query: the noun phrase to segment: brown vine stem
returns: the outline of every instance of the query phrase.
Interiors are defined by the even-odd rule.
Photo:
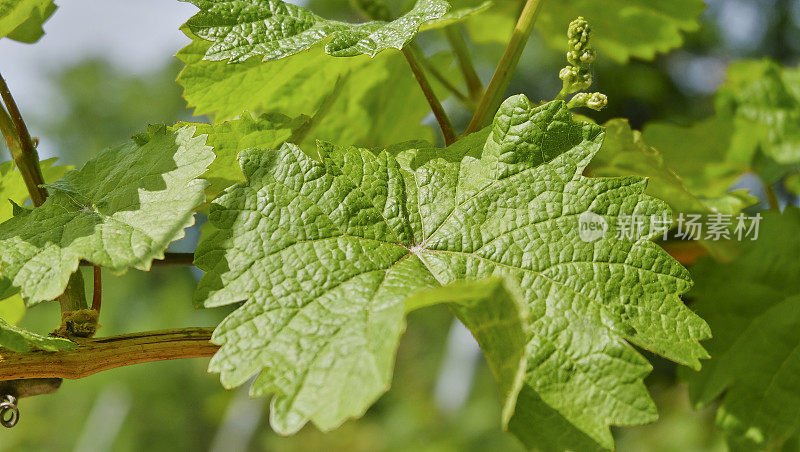
[[[0,95],[7,110],[3,109],[0,115],[0,127],[5,138],[13,158],[22,175],[34,206],[40,206],[47,197],[47,191],[41,186],[45,183],[42,175],[37,152],[26,125],[3,77],[0,74]]]
[[[95,265],[93,268],[93,296],[92,300],[91,309],[97,311],[99,315],[101,307],[102,301],[102,272],[100,266]]]
[[[54,352],[36,351],[21,353],[0,349],[0,381],[36,378],[56,378],[77,379],[84,378],[99,372],[125,366],[157,361],[190,358],[211,357],[220,347],[210,342],[213,328],[186,328],[138,333],[102,338],[72,338],[79,345],[75,350]]]
[[[193,266],[194,254],[192,253],[165,253],[164,259],[152,261],[152,266]],[[91,262],[84,260],[80,262],[80,266],[94,266]]]
[[[532,31],[535,22],[544,0],[527,0],[508,44],[489,86],[483,96],[465,134],[476,132],[488,124],[501,105],[515,69]]]
[[[425,96],[438,123],[442,131],[446,146],[452,144],[455,140],[455,134],[453,125],[433,90],[427,78],[417,55],[417,50],[413,42],[405,46],[402,51],[413,73]]]

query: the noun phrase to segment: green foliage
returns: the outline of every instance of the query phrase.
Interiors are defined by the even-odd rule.
[[[717,140],[713,134],[715,130],[713,122],[706,121],[689,130],[667,125],[650,125],[644,135],[663,145],[672,154],[666,154],[645,142],[640,132],[632,130],[626,120],[614,119],[605,124],[606,138],[600,151],[588,167],[593,175],[607,177],[633,175],[650,178],[646,193],[665,201],[677,212],[692,213],[704,213],[719,212],[727,214],[736,214],[746,207],[755,204],[757,200],[742,190],[728,192],[736,177],[740,176],[742,169],[732,170],[724,162],[716,164],[726,149],[718,146],[719,142],[725,144],[724,138]],[[689,154],[687,158],[677,158],[685,153]]]
[[[404,306],[409,295],[459,282],[501,277],[513,282],[531,311],[526,380],[509,427],[529,445],[557,438],[589,438],[595,446],[613,447],[608,425],[629,425],[652,421],[656,413],[641,381],[651,367],[623,339],[695,368],[706,354],[696,341],[708,336],[707,326],[684,307],[677,296],[690,286],[685,270],[648,239],[650,232],[632,242],[607,236],[593,243],[579,239],[578,215],[589,210],[611,224],[620,214],[666,214],[666,205],[643,195],[643,179],[585,179],[580,173],[603,141],[600,127],[574,122],[562,101],[535,107],[523,96],[505,102],[491,130],[463,140],[441,153],[417,142],[378,152],[322,144],[319,162],[290,144],[278,151],[248,150],[239,155],[247,181],[230,187],[212,204],[210,221],[219,230],[199,244],[195,264],[207,272],[198,287],[197,300],[208,307],[248,301],[218,326],[213,340],[223,347],[210,364],[226,387],[239,385],[261,371],[250,392],[255,395],[273,394],[272,426],[282,433],[294,432],[309,420],[326,430],[363,411],[388,387],[394,354],[403,326]],[[557,432],[528,421],[553,419],[556,415],[562,428]],[[571,369],[568,376],[557,368]]]
[[[721,264],[707,259],[698,263],[692,272],[696,285],[692,292],[698,314],[708,321],[714,333],[714,338],[705,344],[713,357],[699,373],[687,372],[683,374],[689,385],[692,402],[699,407],[707,406],[720,396],[722,401],[717,414],[717,423],[726,433],[735,450],[778,450],[784,441],[800,432],[798,413],[800,398],[797,388],[800,337],[797,326],[800,321],[800,285],[797,278],[800,243],[797,233],[800,228],[800,209],[790,208],[783,214],[765,213],[757,241],[744,242],[741,256],[731,263]]]
[[[12,217],[12,203],[19,205],[23,205],[30,198],[24,181],[20,173],[17,169],[13,161],[0,163],[0,223],[4,222]],[[56,158],[40,161],[40,166],[45,182],[51,183],[58,179],[67,171],[72,168],[69,166],[54,166]]]
[[[730,66],[725,84],[718,93],[716,101],[718,113],[732,115],[735,126],[735,132],[732,139],[731,153],[739,162],[750,163],[759,151],[779,165],[800,165],[800,68],[786,68],[771,60],[762,61],[740,61]]]
[[[6,323],[3,319],[0,319],[0,345],[11,350],[19,352],[27,352],[33,349],[38,349],[48,351],[71,350],[77,347],[76,344],[66,339],[53,337],[47,337],[36,334]]]
[[[12,217],[12,210],[15,205],[23,205],[29,198],[27,188],[21,174],[16,168],[14,162],[10,161],[0,164],[0,224]],[[16,324],[24,315],[25,305],[20,295],[16,294],[0,301],[0,320],[12,325]],[[45,182],[53,182],[61,177],[71,166],[54,166],[56,159],[49,159],[39,162]],[[2,336],[0,340],[0,345],[12,348],[14,347],[6,343]],[[17,338],[16,334],[8,337]]]
[[[697,370],[708,354],[698,341],[710,338],[709,326],[679,299],[692,285],[690,273],[650,240],[662,233],[646,223],[634,238],[617,235],[623,216],[670,218],[668,205],[680,213],[737,213],[757,202],[745,192],[728,190],[747,171],[795,189],[800,153],[800,72],[767,60],[735,63],[715,98],[716,115],[686,128],[659,122],[634,131],[625,119],[612,119],[602,127],[569,112],[574,107],[604,108],[609,101],[603,94],[579,92],[591,87],[596,53],[622,63],[650,58],[679,46],[685,33],[696,30],[703,0],[545,1],[536,25],[546,42],[568,52],[562,90],[554,102],[532,103],[524,95],[507,99],[490,127],[441,150],[428,144],[437,137],[424,122],[436,100],[425,98],[399,50],[411,44],[434,54],[420,61],[441,100],[455,94],[461,104],[443,103],[457,129],[465,123],[481,91],[471,82],[468,97],[460,93],[472,56],[482,76],[502,46],[478,46],[473,55],[440,50],[462,30],[435,31],[413,43],[420,32],[465,24],[474,42],[505,44],[525,2],[468,0],[311,0],[306,8],[276,0],[189,0],[200,9],[181,29],[191,41],[177,56],[186,65],[177,78],[190,107],[213,122],[154,126],[127,144],[104,151],[78,172],[43,164],[50,197],[41,208],[25,208],[26,189],[11,163],[0,164],[0,199],[14,202],[0,205],[0,296],[14,296],[0,303],[0,344],[19,351],[68,349],[75,343],[36,335],[11,325],[25,305],[58,297],[82,258],[120,275],[130,268],[147,270],[202,212],[210,212],[194,261],[205,273],[194,294],[197,305],[230,308],[205,314],[221,321],[212,338],[221,347],[208,366],[228,389],[255,378],[250,395],[271,397],[271,425],[280,434],[296,433],[310,421],[325,432],[366,413],[364,425],[402,425],[389,436],[384,426],[363,441],[315,440],[349,449],[416,448],[424,439],[409,437],[442,438],[438,426],[449,423],[463,440],[430,444],[430,449],[508,449],[507,443],[479,443],[489,411],[528,448],[554,451],[612,449],[611,427],[650,423],[658,416],[644,381],[654,366],[659,370],[647,386],[654,388],[675,370],[654,354]],[[697,311],[709,320],[716,336],[708,344],[713,357],[700,373],[685,373],[695,405],[704,407],[721,398],[717,422],[737,449],[777,448],[800,433],[798,392],[794,388],[798,287],[795,280],[800,211],[792,208],[785,215],[768,214],[759,241],[745,244],[741,258],[723,266],[707,260],[695,267]],[[66,149],[96,149],[145,120],[172,124],[179,116],[171,92],[130,79],[118,84],[106,82],[119,74],[96,63],[64,77],[68,118],[55,127]],[[481,392],[481,422],[439,416],[429,396],[436,367],[449,313],[468,327],[485,353],[484,389],[492,371],[501,403]],[[0,0],[0,36],[33,43],[55,6],[46,0]],[[635,94],[659,68],[639,62],[631,66],[650,70],[626,76]],[[408,318],[426,322],[426,336],[402,339]],[[146,315],[151,302],[131,311],[103,311],[104,316]],[[267,436],[258,446],[290,450],[292,445]],[[396,383],[413,387],[407,393],[382,395]],[[604,226],[587,238],[586,222]],[[304,429],[301,438],[318,438],[316,429]],[[611,96],[612,109],[628,100]],[[178,405],[158,401],[159,412]],[[403,419],[416,412],[417,427]],[[393,378],[396,363],[409,365]],[[96,98],[117,102],[116,110]],[[634,347],[653,353],[647,360]],[[674,85],[664,96],[678,96]]]
[[[174,129],[187,128],[194,131],[195,136],[206,135],[206,145],[211,147],[216,157],[202,177],[210,183],[206,190],[209,199],[213,199],[223,190],[233,184],[245,180],[238,165],[237,155],[240,150],[254,147],[277,148],[291,136],[293,132],[299,128],[307,118],[292,119],[278,114],[264,115],[254,118],[246,113],[237,119],[212,125],[201,123],[178,123]]]
[[[41,207],[20,214],[0,225],[0,263],[3,269],[3,295],[8,296],[20,290],[28,305],[55,298],[63,292],[70,274],[76,270],[80,260],[85,259],[119,274],[132,267],[144,270],[149,269],[152,260],[163,256],[163,252],[169,243],[183,236],[183,229],[192,224],[194,210],[203,202],[206,183],[197,179],[213,159],[210,149],[204,145],[205,137],[192,138],[191,127],[170,133],[164,127],[153,126],[145,133],[135,136],[130,143],[107,149],[91,160],[80,170],[69,171],[62,179],[46,186],[51,195]]]
[[[325,53],[322,44],[301,51],[299,47],[285,58],[273,61],[252,58],[232,64],[225,61],[211,61],[208,56],[215,44],[197,35],[190,20],[183,29],[193,42],[179,52],[178,58],[187,65],[177,79],[184,88],[184,96],[197,115],[211,115],[215,121],[232,120],[247,111],[253,114],[277,113],[291,117],[316,114],[327,102],[331,104],[323,118],[305,138],[312,149],[315,138],[364,146],[382,146],[413,139],[434,139],[430,128],[420,123],[431,111],[403,57],[396,52],[384,52],[372,58],[363,55],[350,58],[333,58]],[[420,2],[416,13],[392,23],[393,31],[402,27],[403,44],[415,34],[420,23],[418,11],[429,11],[428,18],[441,8],[434,8],[430,2]],[[451,59],[446,55],[435,55],[429,62],[441,70],[449,66]],[[287,8],[303,16],[312,14],[301,8],[272,2],[276,9]],[[448,23],[467,16],[466,11],[455,11],[441,18]],[[418,18],[409,24],[412,17]]]
[[[57,9],[52,0],[0,0],[0,38],[7,37],[14,40],[25,43],[32,43],[37,41],[44,33],[42,25],[53,13]]]
[[[667,52],[682,45],[683,33],[695,31],[699,28],[697,20],[704,7],[703,0],[677,0],[663,1],[641,0],[565,0],[544,2],[536,27],[550,45],[559,51],[567,47],[564,32],[570,22],[579,16],[585,17],[595,30],[594,41],[600,55],[623,64],[632,58],[652,59],[659,53]],[[478,42],[506,42],[509,38],[515,21],[519,14],[522,2],[498,1],[495,6],[469,23],[471,36]],[[457,6],[475,4],[478,0],[460,0],[452,2]]]
[[[448,12],[450,5],[445,0],[418,0],[411,11],[391,22],[372,22],[356,25],[324,19],[301,7],[275,0],[258,1],[254,0],[190,0],[202,10],[186,22],[186,28],[196,36],[212,43],[205,53],[204,60],[240,62],[256,56],[266,61],[287,57],[309,49],[319,44],[325,43],[324,49],[326,54],[342,57],[368,55],[372,57],[385,50],[392,48],[400,50],[412,39],[422,25],[439,19]]]

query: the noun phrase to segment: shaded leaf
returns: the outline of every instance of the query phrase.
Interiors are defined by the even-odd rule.
[[[697,407],[707,406],[720,396],[722,400],[717,416],[717,423],[726,434],[735,449],[746,450],[779,449],[782,442],[800,432],[800,395],[798,377],[800,373],[800,332],[797,327],[800,317],[800,262],[797,258],[800,254],[800,209],[788,208],[783,215],[771,212],[765,213],[757,240],[743,242],[741,256],[731,263],[723,264],[707,259],[701,261],[691,270],[697,285],[692,292],[698,314],[708,321],[715,336],[705,344],[713,357],[699,373],[683,371],[682,376],[688,383],[692,400]]]

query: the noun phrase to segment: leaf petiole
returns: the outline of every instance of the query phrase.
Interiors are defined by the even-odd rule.
[[[505,51],[488,88],[482,98],[465,134],[474,133],[487,125],[499,108],[504,98],[512,76],[531,33],[535,22],[544,0],[527,0]]]
[[[403,48],[402,52],[408,62],[411,69],[426,98],[437,121],[441,129],[446,145],[452,144],[455,140],[455,134],[453,125],[433,90],[425,74],[417,54],[418,52],[413,42]]]

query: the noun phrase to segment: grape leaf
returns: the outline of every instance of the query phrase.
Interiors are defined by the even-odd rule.
[[[727,79],[716,95],[717,110],[730,115],[734,118],[735,130],[732,140],[731,154],[740,161],[749,163],[758,150],[779,164],[786,165],[795,165],[800,163],[800,68],[786,68],[771,60],[758,61],[741,61],[731,65],[728,70]]]
[[[585,179],[580,173],[602,144],[602,128],[574,121],[563,101],[536,107],[523,95],[505,101],[490,130],[469,136],[442,152],[417,142],[398,145],[379,153],[357,148],[321,144],[318,161],[288,143],[278,151],[251,149],[239,154],[246,182],[229,187],[212,205],[209,220],[217,230],[200,243],[194,263],[206,272],[196,291],[196,300],[208,308],[246,301],[217,327],[212,340],[222,346],[209,365],[226,387],[238,386],[260,372],[250,392],[254,395],[272,395],[272,425],[277,431],[291,434],[310,420],[325,430],[362,413],[390,384],[393,358],[404,324],[403,305],[418,292],[498,276],[513,282],[531,312],[523,402],[517,402],[510,426],[531,448],[553,436],[588,437],[596,447],[614,447],[608,425],[631,425],[652,421],[657,413],[641,380],[651,367],[625,340],[693,368],[707,355],[697,341],[709,336],[707,325],[684,306],[678,295],[690,287],[688,272],[649,239],[654,233],[646,229],[634,239],[615,235],[615,220],[622,215],[666,215],[665,203],[643,195],[646,183],[642,178]],[[581,240],[579,217],[609,224],[609,233],[591,240]],[[571,430],[551,431],[524,421],[556,413]]]
[[[535,26],[552,47],[560,51],[567,47],[566,31],[570,22],[579,16],[586,18],[593,28],[592,43],[603,57],[607,57],[624,64],[632,58],[653,59],[657,53],[662,53],[681,46],[683,41],[682,34],[700,29],[697,19],[704,9],[704,2],[700,0],[677,0],[665,1],[643,0],[564,0],[556,2],[545,0]],[[522,2],[498,2],[488,11],[467,22],[471,37],[478,42],[507,42],[521,10]],[[452,2],[456,7],[475,4],[478,0],[461,0]]]
[[[676,212],[693,213],[720,212],[724,214],[735,214],[758,201],[743,190],[728,192],[733,183],[743,172],[744,168],[726,164],[724,153],[726,149],[715,146],[716,136],[698,132],[706,132],[708,121],[695,126],[692,130],[676,130],[676,126],[654,125],[647,130],[658,137],[657,141],[665,144],[668,154],[644,141],[640,132],[632,130],[626,120],[615,119],[605,123],[606,135],[602,148],[588,167],[593,175],[605,177],[636,175],[650,178],[646,193],[666,201]],[[673,167],[673,163],[690,173],[686,176]],[[721,150],[723,155],[715,155]],[[694,140],[688,139],[689,134]]]
[[[412,139],[434,139],[432,128],[420,124],[431,110],[401,54],[386,52],[372,59],[365,56],[343,59],[326,56],[319,46],[286,59],[264,63],[254,59],[235,64],[201,60],[209,43],[196,39],[177,54],[186,65],[177,78],[184,87],[184,97],[196,115],[209,115],[216,121],[232,120],[245,111],[253,113],[284,114],[291,117],[316,114],[338,83],[338,97],[328,113],[307,140],[322,139],[347,142],[367,146],[379,146]],[[431,62],[439,67],[447,67],[451,59],[446,55],[432,57]]]
[[[66,339],[54,337],[47,337],[36,334],[6,323],[3,319],[0,319],[0,345],[6,348],[14,351],[23,353],[35,348],[47,351],[72,350],[78,346],[75,343]]]
[[[800,253],[800,210],[791,207],[782,214],[765,212],[757,240],[743,242],[741,257],[724,265],[710,259],[700,260],[692,270],[696,285],[692,292],[697,312],[708,321],[715,336],[705,344],[713,358],[705,364],[701,372],[683,372],[682,377],[688,382],[692,402],[702,408],[722,396],[722,400],[717,416],[717,423],[728,436],[729,441],[740,450],[780,449],[781,442],[800,432],[800,393],[797,389],[800,370],[800,331],[797,326],[800,321],[800,287],[798,257]]]
[[[57,9],[52,0],[0,0],[0,38],[5,37],[21,42],[28,43],[36,42],[43,34],[42,25],[53,13]]]
[[[135,136],[131,142],[107,149],[88,161],[82,169],[70,171],[61,179],[47,186],[50,195],[42,206],[22,212],[0,225],[0,260],[2,296],[9,296],[19,289],[29,305],[54,298],[63,292],[70,275],[76,270],[81,259],[86,259],[120,275],[131,267],[148,270],[152,260],[163,257],[163,252],[169,243],[183,236],[183,229],[193,223],[194,209],[203,202],[207,182],[195,179],[202,174],[213,159],[213,154],[205,144],[205,136],[193,138],[194,129],[186,128],[172,132],[161,126],[152,126],[147,132]]]
[[[265,61],[283,58],[309,49],[324,42],[325,53],[335,56],[347,56],[368,55],[373,57],[381,51],[393,48],[400,50],[415,36],[422,25],[443,17],[450,9],[449,3],[443,0],[418,0],[412,10],[392,22],[375,21],[362,24],[352,24],[324,19],[301,7],[278,0],[188,0],[200,8],[200,12],[188,20],[185,26],[196,36],[213,43],[204,54],[204,60],[240,62],[256,56]]]
[[[241,117],[234,120],[211,125],[203,123],[177,123],[175,129],[189,127],[194,131],[195,136],[207,135],[206,145],[211,147],[216,157],[202,177],[210,183],[206,191],[208,199],[214,199],[222,190],[235,183],[245,180],[238,165],[237,156],[238,152],[244,149],[252,147],[264,147],[269,148],[278,147],[290,137],[293,131],[300,127],[306,118],[291,118],[278,114],[262,115],[255,118],[248,113],[244,113]]]

